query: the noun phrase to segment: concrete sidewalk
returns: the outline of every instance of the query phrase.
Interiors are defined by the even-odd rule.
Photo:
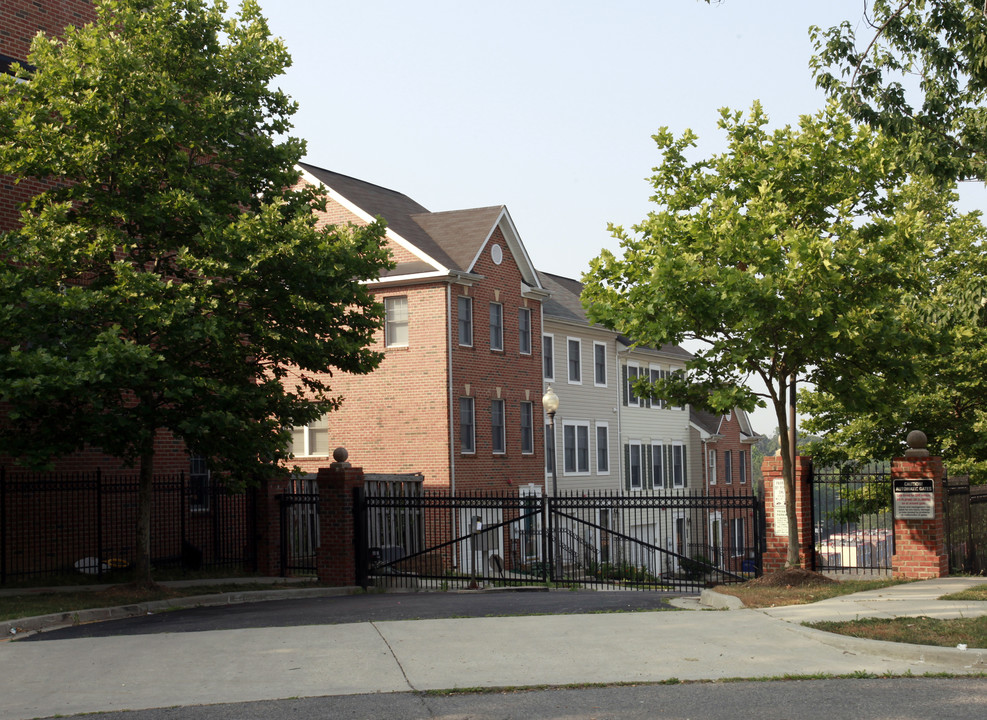
[[[300,697],[459,688],[714,679],[773,677],[793,674],[900,673],[978,673],[987,671],[987,651],[930,648],[850,639],[804,628],[798,623],[832,618],[949,613],[987,614],[987,604],[953,603],[945,610],[937,597],[987,580],[972,578],[952,578],[883,589],[804,606],[755,610],[535,616],[376,622],[333,625],[0,643],[0,716],[10,720],[87,712]]]

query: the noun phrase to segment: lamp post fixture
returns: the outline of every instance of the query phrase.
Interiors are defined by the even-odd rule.
[[[549,386],[542,399],[543,407],[550,420],[551,436],[552,440],[551,447],[552,454],[551,459],[553,496],[558,496],[557,483],[557,477],[555,443],[555,417],[559,404],[559,398],[551,386]],[[548,448],[546,448],[546,453],[548,452]]]

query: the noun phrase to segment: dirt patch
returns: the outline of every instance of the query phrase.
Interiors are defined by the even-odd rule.
[[[787,568],[749,581],[744,585],[755,587],[802,587],[835,583],[835,580],[819,573],[799,568]]]

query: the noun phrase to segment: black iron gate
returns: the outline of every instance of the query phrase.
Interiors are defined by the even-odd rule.
[[[278,496],[280,504],[280,557],[281,575],[296,574],[317,574],[317,553],[319,546],[319,494],[310,487],[302,486],[303,492],[284,493]]]
[[[981,574],[987,573],[987,486],[971,486],[968,476],[946,479],[946,508],[945,516],[946,524],[947,548],[950,572]]]
[[[449,495],[426,491],[417,497],[359,497],[357,548],[365,548],[359,561],[361,585],[442,589],[498,585],[544,584],[651,590],[694,590],[707,585],[744,581],[759,574],[762,528],[757,499],[750,496],[716,497],[688,494],[666,496],[570,495],[549,498],[538,495]]]
[[[864,466],[813,469],[810,477],[814,544],[812,568],[817,571],[847,571],[859,573],[890,572],[894,546],[892,499],[892,485],[889,466],[885,464],[871,464]]]

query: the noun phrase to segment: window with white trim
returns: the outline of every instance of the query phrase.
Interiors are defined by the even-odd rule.
[[[732,451],[728,450],[724,450],[724,481],[726,485],[732,484]]]
[[[530,402],[521,402],[520,407],[521,443],[521,450],[522,454],[532,454],[534,451],[533,428],[533,404]]]
[[[459,345],[464,346],[473,346],[473,305],[472,298],[467,296],[460,296],[458,299],[458,325]]]
[[[291,428],[292,437],[289,450],[295,457],[318,456],[329,456],[328,419],[328,413],[305,426],[296,426]]]
[[[745,545],[744,518],[732,518],[730,521],[730,535],[731,553],[733,557],[739,557],[744,555],[746,550]]]
[[[567,422],[563,424],[563,469],[565,474],[589,474],[589,422]]]
[[[652,474],[653,483],[655,488],[662,489],[666,487],[666,481],[668,473],[666,466],[668,454],[666,451],[667,446],[662,445],[659,441],[652,444],[651,450]]]
[[[580,360],[581,352],[581,340],[577,339],[567,338],[567,356],[568,382],[571,384],[581,384],[581,364]]]
[[[632,407],[640,407],[640,402],[633,389],[633,383],[637,380],[640,373],[640,366],[629,363],[626,367],[626,385],[624,389],[625,395],[625,404]]]
[[[490,303],[490,350],[503,351],[503,306],[499,303]]]
[[[531,313],[529,308],[519,308],[518,320],[519,322],[519,353],[531,355],[532,350]]]
[[[640,442],[632,442],[627,445],[627,466],[628,488],[631,490],[641,490],[643,486],[642,463],[642,450]]]
[[[649,367],[649,378],[651,382],[667,379],[668,376],[668,372],[659,368],[653,367]],[[667,402],[661,398],[655,397],[651,402],[651,407],[658,409],[665,409],[667,406]]]
[[[464,397],[459,399],[460,445],[460,453],[469,454],[475,453],[475,405],[473,397]]]
[[[594,342],[593,346],[594,350],[594,385],[598,387],[607,387],[607,347],[605,343]]]
[[[546,380],[554,380],[554,336],[550,334],[544,334],[542,347],[543,363],[543,378]]]
[[[746,484],[747,480],[747,469],[746,452],[740,449],[739,454],[739,461],[738,465],[739,475],[739,484]]]
[[[684,446],[681,444],[674,444],[671,446],[672,456],[672,487],[679,488],[685,487],[686,481],[686,475]]]
[[[394,296],[384,298],[385,312],[385,347],[404,347],[409,345],[409,322],[408,301],[406,296]]]
[[[596,422],[596,446],[597,474],[609,474],[609,430],[608,423],[602,422]]]
[[[717,451],[714,449],[708,451],[708,481],[710,485],[715,485],[717,482]]]
[[[491,401],[491,429],[492,451],[495,454],[502,454],[506,452],[505,426],[505,401],[501,399],[496,399]]]

